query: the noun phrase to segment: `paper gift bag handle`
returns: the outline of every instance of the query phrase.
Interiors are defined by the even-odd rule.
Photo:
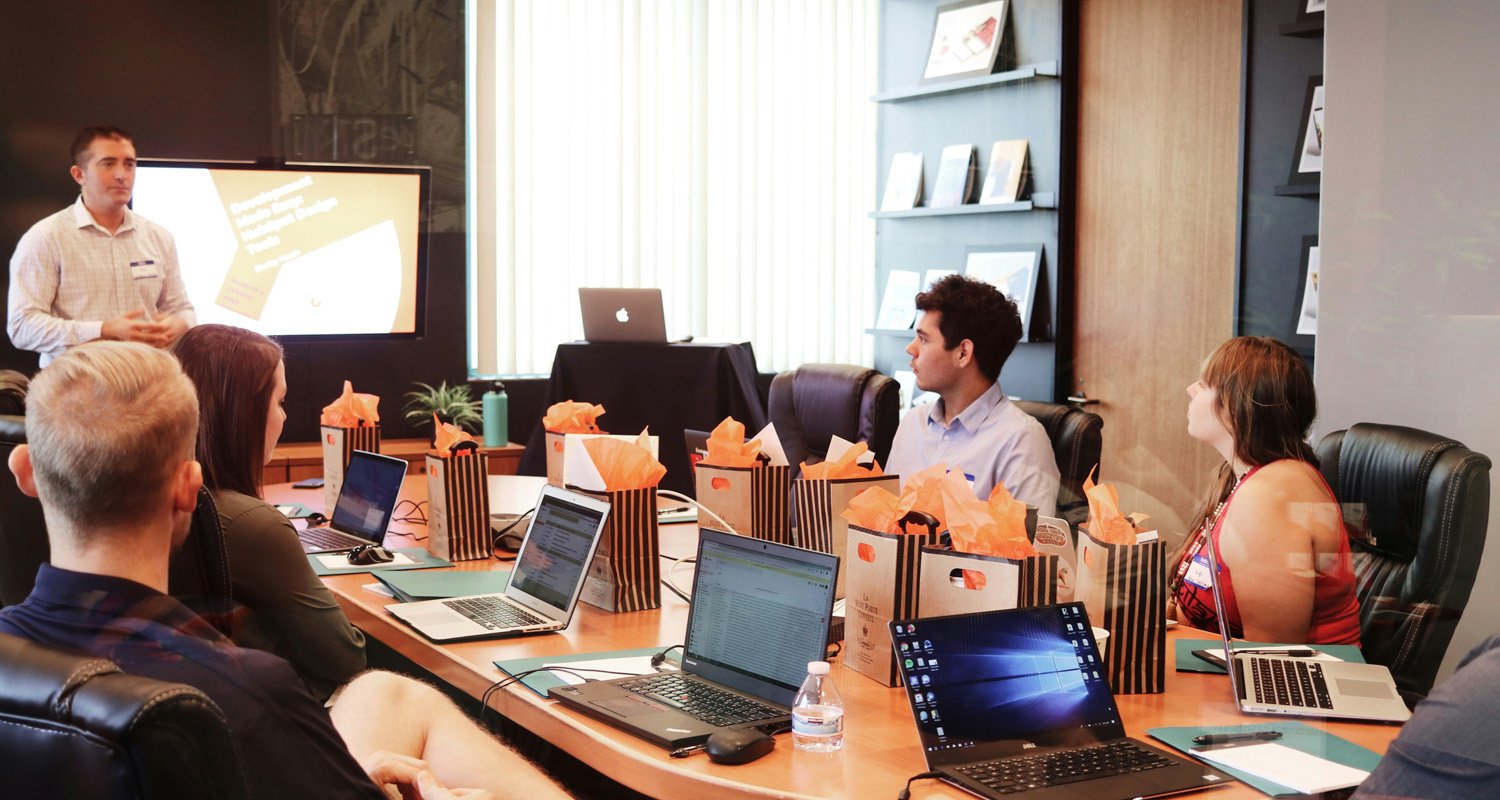
[[[451,448],[450,453],[456,455],[464,451],[478,453],[478,444],[472,441],[464,441],[456,444]]]
[[[916,523],[926,526],[928,534],[935,536],[938,532],[939,521],[933,516],[925,512],[914,510],[909,512],[900,519],[899,523],[904,534],[909,533],[908,526],[909,523]]]

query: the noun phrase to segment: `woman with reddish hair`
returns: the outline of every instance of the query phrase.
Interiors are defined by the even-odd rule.
[[[263,335],[233,326],[206,324],[189,329],[171,348],[198,393],[200,416],[196,455],[202,467],[204,486],[212,492],[224,533],[235,603],[231,636],[238,645],[272,652],[288,660],[316,697],[323,698],[366,667],[363,634],[350,623],[332,595],[313,572],[292,525],[282,513],[260,499],[262,476],[287,418],[282,406],[287,389],[281,346]]]
[[[1287,345],[1269,337],[1240,337],[1223,342],[1205,361],[1198,380],[1188,387],[1188,433],[1211,446],[1224,458],[1174,568],[1169,573],[1176,618],[1202,630],[1217,630],[1218,621],[1211,581],[1219,579],[1231,636],[1262,642],[1359,645],[1359,616],[1350,549],[1339,505],[1319,471],[1317,457],[1306,437],[1318,410],[1312,378],[1302,358]],[[1206,549],[1212,546],[1221,570],[1211,576]]]

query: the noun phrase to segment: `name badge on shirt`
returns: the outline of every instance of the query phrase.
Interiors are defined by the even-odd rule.
[[[148,259],[139,261],[132,261],[129,265],[133,280],[155,279],[161,277],[161,273],[157,265],[155,260]]]
[[[1201,553],[1195,554],[1189,567],[1184,577],[1185,581],[1200,589],[1212,589],[1213,580],[1206,555]]]

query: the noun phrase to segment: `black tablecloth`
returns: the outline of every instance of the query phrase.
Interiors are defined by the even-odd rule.
[[[660,487],[692,495],[693,485],[683,434],[683,429],[711,430],[728,415],[744,423],[750,436],[766,425],[766,413],[757,388],[755,360],[750,344],[639,344],[575,342],[558,346],[548,387],[546,405],[567,400],[602,404],[607,412],[598,420],[602,430],[614,434],[636,434],[646,427],[659,438],[659,456],[667,471]],[[522,474],[545,475],[545,444],[541,424],[531,432],[519,469]]]

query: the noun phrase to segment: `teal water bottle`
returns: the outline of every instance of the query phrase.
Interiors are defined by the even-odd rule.
[[[500,447],[508,444],[508,397],[501,381],[494,381],[490,390],[485,393],[482,398],[483,434],[485,447]]]

